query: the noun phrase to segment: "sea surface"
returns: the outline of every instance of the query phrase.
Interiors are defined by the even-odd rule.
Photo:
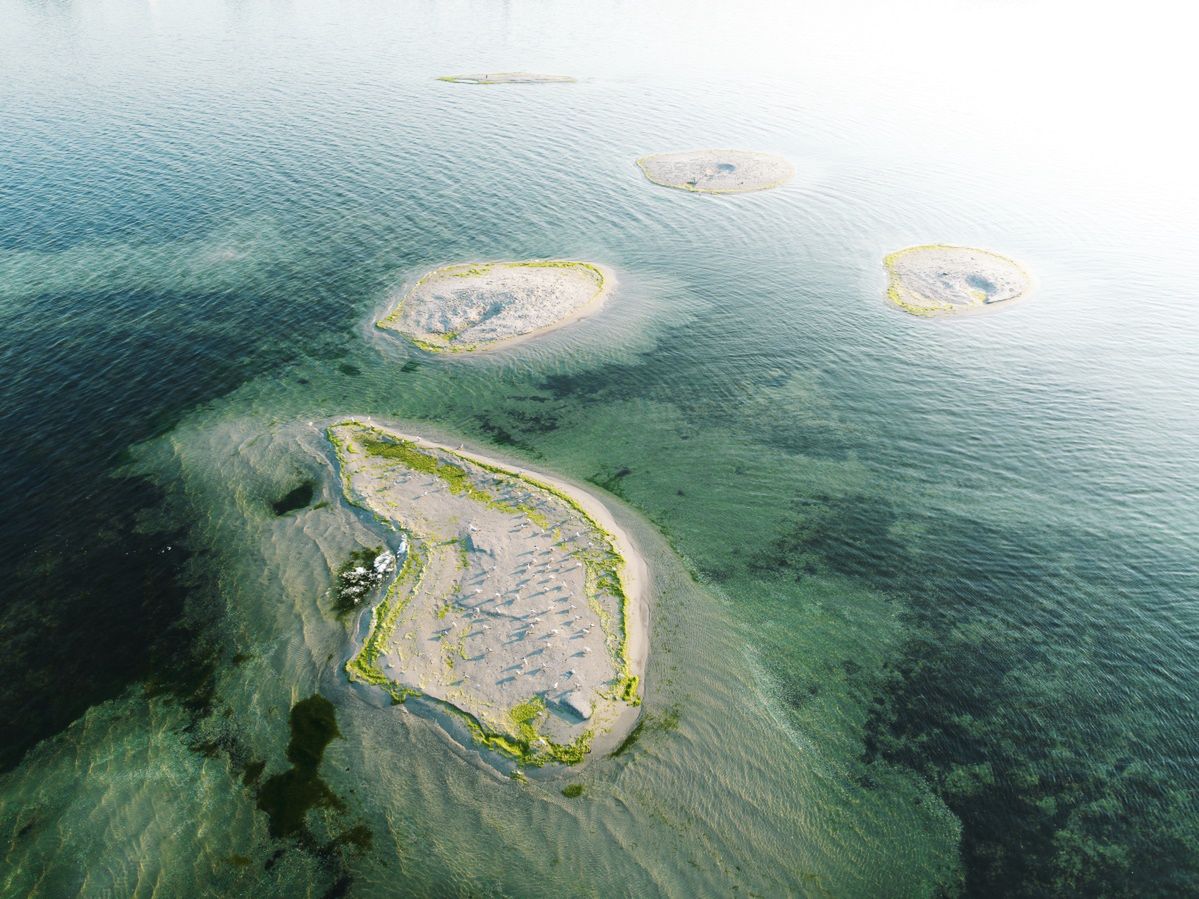
[[[1191,88],[1199,79],[1185,14],[1175,6],[1049,2],[788,3],[423,0],[0,0],[0,609],[0,894],[7,896],[1194,896],[1199,889],[1199,183]],[[505,778],[416,708],[371,706],[347,690],[340,669],[350,634],[328,605],[336,568],[378,537],[339,502],[320,427],[344,414],[372,416],[561,476],[604,495],[653,566],[652,645],[641,729],[619,755],[521,783]],[[373,329],[373,316],[421,272],[450,261],[577,257],[612,267],[620,284],[598,316],[486,357],[431,358]],[[920,321],[884,304],[883,254],[922,242],[983,246],[1020,260],[1036,278],[1035,294],[1012,308],[959,321]],[[709,146],[769,150],[793,160],[798,176],[779,190],[722,198],[656,188],[633,165],[644,154]],[[578,84],[479,87],[435,81],[440,74],[515,69],[576,75]]]

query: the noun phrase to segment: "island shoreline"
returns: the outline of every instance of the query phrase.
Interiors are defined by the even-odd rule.
[[[461,751],[483,757],[490,768],[510,774],[519,771],[524,774],[576,771],[590,761],[606,757],[626,739],[641,717],[649,652],[651,570],[643,553],[606,503],[588,489],[557,476],[497,457],[440,434],[431,438],[418,433],[414,423],[378,420],[370,416],[342,416],[319,423],[326,442],[327,458],[346,509],[366,523],[378,526],[377,516],[346,493],[336,447],[328,443],[329,428],[353,422],[372,429],[382,429],[390,436],[426,451],[439,451],[518,478],[537,488],[547,490],[572,504],[609,537],[621,559],[620,579],[625,598],[621,652],[628,675],[635,679],[635,699],[595,733],[581,762],[526,767],[520,760],[479,742],[467,719],[474,719],[470,712],[441,697],[418,692],[398,704],[377,686],[346,677],[346,664],[358,655],[371,629],[375,608],[383,599],[398,573],[376,590],[376,596],[358,612],[347,634],[347,647],[337,668],[339,680],[354,697],[377,709],[404,708],[411,704],[424,717],[434,722]]]
[[[599,312],[619,283],[615,270],[605,264],[580,260],[535,259],[531,260],[468,260],[443,264],[431,269],[424,269],[413,283],[406,279],[398,290],[393,292],[381,309],[372,314],[374,330],[390,333],[430,355],[464,357],[477,356],[512,347],[570,326]],[[434,346],[388,323],[392,319],[397,318],[404,304],[418,288],[435,276],[457,266],[470,265],[505,266],[555,262],[575,262],[595,270],[601,279],[598,289],[588,301],[551,323],[526,332],[505,337],[481,345],[458,348],[450,346]],[[398,292],[399,300],[392,299]]]

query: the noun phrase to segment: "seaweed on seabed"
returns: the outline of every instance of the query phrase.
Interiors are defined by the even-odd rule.
[[[276,516],[282,516],[310,505],[314,496],[315,486],[313,482],[309,481],[301,484],[277,500],[272,503],[272,508]]]
[[[297,703],[291,708],[290,719],[291,735],[287,749],[287,757],[292,766],[290,770],[273,775],[264,782],[258,794],[258,807],[269,815],[269,832],[274,838],[306,834],[305,818],[310,809],[324,806],[342,809],[344,805],[317,774],[326,746],[339,735],[333,705],[321,696],[315,695]]]
[[[302,849],[311,853],[330,869],[335,881],[325,895],[345,895],[351,881],[343,856],[343,846],[363,853],[372,846],[372,833],[364,823],[351,826],[329,841],[318,843],[307,824],[308,813],[315,808],[328,808],[344,813],[345,805],[319,775],[319,768],[327,747],[332,740],[341,736],[332,704],[318,693],[293,705],[289,716],[290,736],[286,754],[292,768],[269,777],[257,792],[257,806],[269,816],[268,830],[272,837],[283,839],[294,838]],[[282,850],[278,850],[267,863],[268,869],[276,862]]]
[[[620,756],[634,747],[645,733],[652,732],[670,732],[677,728],[679,720],[679,711],[675,708],[669,708],[657,715],[647,715],[642,717],[633,729],[622,742],[610,755],[615,758]]]
[[[642,718],[629,733],[621,743],[610,755],[614,758],[619,757],[634,746],[640,738],[645,725],[646,719]]]

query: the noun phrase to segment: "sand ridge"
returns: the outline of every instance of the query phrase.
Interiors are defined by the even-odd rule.
[[[795,172],[793,165],[782,157],[754,151],[730,149],[703,149],[644,156],[635,161],[647,179],[659,185],[701,193],[737,193],[759,191],[779,186],[792,178]]]
[[[459,74],[439,76],[438,80],[454,83],[481,85],[510,84],[530,84],[575,83],[576,79],[570,76],[521,72],[498,72],[494,73]]]
[[[609,743],[631,730],[638,713],[640,683],[647,652],[643,603],[645,568],[639,553],[597,499],[563,483],[374,425],[352,420],[330,426],[328,436],[336,449],[344,491],[351,501],[395,529],[399,571],[370,615],[347,667],[351,680],[381,690],[400,702],[415,694],[443,703],[459,715],[478,743],[524,765],[581,762],[598,733]]]

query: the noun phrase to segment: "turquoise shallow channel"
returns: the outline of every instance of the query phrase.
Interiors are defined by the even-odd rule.
[[[0,0],[0,421],[5,429],[0,504],[0,896],[1185,896],[1199,893],[1199,260],[1199,187],[1187,132],[1196,65],[1185,27],[1160,32],[1152,5],[929,3],[481,2]],[[651,566],[650,646],[639,725],[612,755],[509,778],[439,715],[363,697],[343,673],[355,622],[336,608],[338,573],[376,548],[380,534],[341,502],[323,427],[353,415],[554,475],[602,496]],[[614,271],[618,285],[595,314],[534,340],[473,357],[432,356],[372,325],[419,274],[455,261],[589,259]],[[885,254],[932,242],[993,249],[1032,272],[1034,291],[1013,307],[961,320],[920,320],[886,304]],[[705,147],[740,147],[784,156],[797,175],[774,190],[724,197],[661,189],[641,176],[639,156]],[[570,74],[576,83],[470,86],[436,80],[445,73],[513,70]]]

